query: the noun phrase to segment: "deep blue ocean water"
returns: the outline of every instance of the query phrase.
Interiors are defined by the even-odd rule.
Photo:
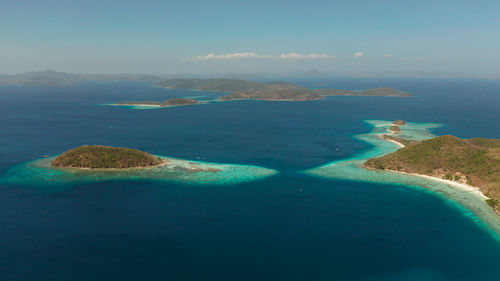
[[[143,83],[84,84],[71,87],[36,87],[0,86],[0,176],[14,165],[48,155],[56,155],[70,148],[85,144],[99,144],[131,147],[162,155],[215,162],[258,165],[278,170],[279,174],[262,180],[236,185],[198,186],[149,181],[127,181],[69,185],[64,188],[0,185],[0,280],[423,280],[496,280],[500,275],[500,244],[461,212],[437,197],[417,190],[395,186],[323,179],[306,175],[299,171],[351,156],[370,147],[351,136],[371,130],[362,120],[373,119],[445,123],[433,133],[472,137],[476,136],[500,138],[500,81],[483,80],[409,79],[289,79],[312,88],[320,83],[335,88],[362,89],[380,86],[389,86],[413,93],[414,98],[354,97],[332,97],[322,101],[296,102],[239,101],[152,110],[140,110],[100,105],[114,102],[137,100],[162,100],[175,97],[198,96],[217,97],[215,93],[159,89]]]

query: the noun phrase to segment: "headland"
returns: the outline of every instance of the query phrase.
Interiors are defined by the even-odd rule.
[[[380,120],[365,120],[373,128],[370,133],[353,136],[355,138],[371,144],[372,148],[360,154],[355,155],[347,159],[332,162],[306,171],[308,174],[335,179],[362,181],[385,184],[392,184],[398,186],[403,186],[436,195],[441,198],[447,203],[457,208],[476,223],[482,226],[496,238],[500,240],[500,217],[486,200],[488,199],[481,191],[481,189],[455,179],[454,176],[451,180],[431,176],[421,173],[396,172],[388,170],[366,168],[365,163],[371,159],[381,157],[396,152],[402,151],[415,145],[416,147],[420,144],[436,138],[430,131],[443,125],[436,123],[417,123],[409,122],[404,125],[400,125],[400,133],[396,135],[391,132],[390,127],[396,125],[392,122]]]

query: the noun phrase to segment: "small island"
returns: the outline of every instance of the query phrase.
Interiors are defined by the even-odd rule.
[[[360,91],[333,89],[309,89],[301,86],[286,82],[279,81],[266,83],[236,79],[169,79],[156,85],[160,87],[179,89],[188,89],[206,91],[230,93],[219,98],[222,101],[226,101],[248,99],[258,100],[281,101],[311,101],[323,99],[326,96],[377,96],[408,97],[412,95],[389,87],[382,87]]]
[[[118,169],[139,168],[156,166],[166,163],[163,159],[154,156],[148,153],[139,150],[127,148],[96,145],[84,145],[65,152],[55,158],[51,165],[52,167],[67,168],[90,169]]]
[[[228,93],[217,98],[217,101],[252,100],[277,101],[312,101],[324,99],[327,96],[365,96],[408,97],[412,95],[389,87],[382,87],[360,91],[350,90],[328,89],[310,89],[287,82],[279,81],[265,83],[253,81],[249,81],[237,79],[170,79],[155,85],[159,87],[174,89],[185,89],[214,92]],[[181,106],[208,103],[207,101],[203,101],[199,102],[193,99],[185,98],[177,98],[161,102],[153,101],[123,102],[111,104],[117,106],[130,106],[136,109],[150,109],[166,107]]]
[[[400,134],[401,132],[401,130],[399,126],[392,126],[388,129],[394,134]]]
[[[183,98],[177,98],[175,99],[171,99],[160,102],[148,101],[131,102],[115,103],[112,105],[123,106],[150,106],[165,107],[178,106],[193,105],[198,103],[197,101],[193,99]]]
[[[401,133],[401,129],[400,126],[403,126],[407,124],[405,121],[401,120],[395,120],[392,124],[392,125],[389,129],[389,131],[393,134],[399,134]]]
[[[39,159],[24,162],[13,166],[5,173],[0,176],[0,183],[42,186],[64,185],[80,182],[125,181],[148,180],[171,182],[199,185],[227,185],[248,182],[274,175],[278,171],[254,165],[230,164],[188,160],[160,155],[156,156],[135,149],[97,145],[85,145],[67,151],[58,156],[51,157],[47,156]]]
[[[500,196],[500,139],[489,139],[483,138],[461,139],[455,136],[447,135],[421,141],[407,141],[387,135],[382,138],[400,143],[404,147],[394,152],[380,157],[367,160],[364,164],[365,168],[393,171],[428,176],[478,188],[485,196],[490,197],[485,201],[500,214],[499,206]]]

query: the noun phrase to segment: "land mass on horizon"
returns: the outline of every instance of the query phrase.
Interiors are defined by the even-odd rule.
[[[219,98],[222,101],[226,101],[246,99],[261,100],[292,101],[309,101],[322,99],[326,96],[379,96],[402,97],[408,97],[412,95],[389,87],[382,87],[361,91],[334,89],[309,89],[302,86],[293,84],[288,82],[278,81],[266,83],[236,79],[170,79],[163,82],[158,83],[157,86],[166,88],[183,89],[187,89],[216,92],[230,93]]]
[[[231,77],[239,79],[250,79],[254,80],[271,79],[280,79],[297,77],[320,78],[331,78],[335,77],[340,78],[428,78],[451,79],[500,79],[500,74],[480,74],[449,72],[386,72],[327,72],[314,69],[307,71],[278,72],[225,73],[187,74],[159,74],[137,73],[95,74],[72,73],[49,70],[11,74],[0,74],[0,85],[48,86],[71,86],[79,83],[96,82],[117,82],[122,81],[159,83],[167,79],[180,78],[212,78]],[[318,86],[323,85],[320,82]]]

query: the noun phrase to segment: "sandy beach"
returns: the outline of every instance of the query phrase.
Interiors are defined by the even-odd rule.
[[[136,106],[153,107],[162,107],[158,104],[159,105],[153,104],[142,104],[136,103],[138,104],[132,103],[128,104],[110,104],[113,106]]]
[[[405,147],[402,143],[392,140],[383,138],[384,140],[395,144],[399,146],[400,148],[404,148]]]
[[[399,171],[391,170],[387,170],[389,171],[398,173],[403,174],[411,175],[421,177],[447,184],[447,185],[459,188],[469,192],[470,193],[478,196],[484,199],[485,200],[490,198],[488,197],[481,192],[479,187],[475,187],[473,186],[444,179],[427,175],[420,174],[414,173],[408,173]],[[405,145],[397,141],[384,138],[382,136],[380,137],[386,141],[396,144],[402,148],[406,147],[405,146]]]

